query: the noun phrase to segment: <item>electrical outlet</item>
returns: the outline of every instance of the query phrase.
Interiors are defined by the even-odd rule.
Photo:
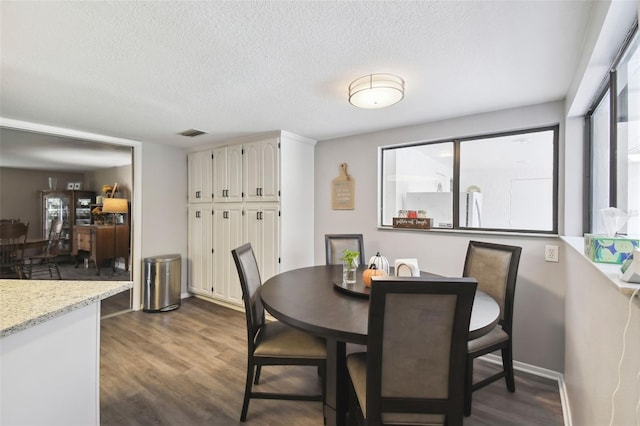
[[[547,262],[559,262],[558,250],[558,246],[554,245],[546,245],[545,248],[545,255],[544,260]]]

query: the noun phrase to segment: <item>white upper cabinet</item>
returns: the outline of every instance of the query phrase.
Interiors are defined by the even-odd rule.
[[[213,164],[212,155],[212,150],[193,152],[188,154],[188,191],[189,189],[188,199],[189,203],[204,203],[212,201],[212,184],[213,180],[212,171]]]
[[[243,187],[245,198],[243,200],[253,202],[265,202],[278,201],[280,195],[279,176],[279,163],[280,159],[279,150],[279,139],[278,137],[244,144],[243,167]]]
[[[213,149],[213,202],[242,202],[242,156],[242,145],[232,145]]]

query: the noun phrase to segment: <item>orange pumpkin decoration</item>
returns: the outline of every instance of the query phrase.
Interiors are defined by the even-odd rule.
[[[383,270],[381,269],[377,269],[376,265],[371,263],[370,267],[363,272],[363,281],[366,287],[370,287],[371,285],[371,278],[374,276],[385,276],[388,274]]]

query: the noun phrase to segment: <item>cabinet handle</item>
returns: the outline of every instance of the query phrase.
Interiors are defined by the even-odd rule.
[[[196,218],[200,218],[201,217],[200,212],[201,211],[197,211],[195,212],[196,214]]]
[[[195,195],[196,193],[196,198],[200,198],[200,191],[196,191],[196,192]]]

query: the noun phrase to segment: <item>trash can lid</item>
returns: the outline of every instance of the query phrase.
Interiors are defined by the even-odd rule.
[[[144,261],[146,263],[154,263],[160,261],[171,261],[178,260],[181,258],[181,254],[169,254],[167,255],[159,255],[145,258]]]

